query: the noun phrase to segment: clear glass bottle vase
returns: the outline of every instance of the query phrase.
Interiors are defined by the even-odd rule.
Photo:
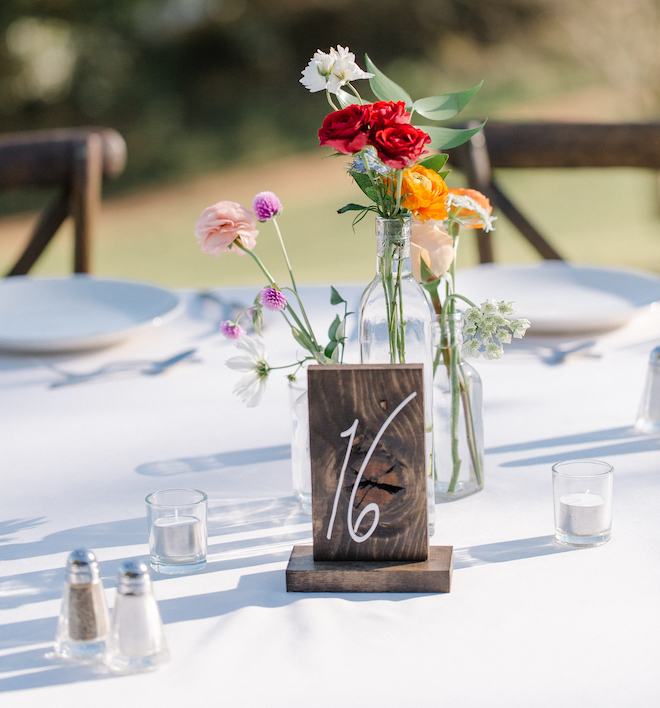
[[[463,318],[461,313],[445,315],[444,320],[437,314],[435,321],[435,339],[433,415],[435,476],[435,498],[437,502],[451,501],[470,495],[482,489],[484,481],[483,406],[482,384],[479,374],[471,365],[464,361],[461,355]]]
[[[433,392],[433,315],[428,298],[413,276],[410,254],[411,216],[389,219],[376,216],[377,253],[377,273],[365,290],[360,301],[358,324],[361,363],[422,363],[424,367],[426,419],[427,423],[427,463],[426,467],[429,511],[429,529],[433,531],[435,514],[433,480],[432,400]]]
[[[311,514],[312,507],[311,486],[311,461],[309,433],[309,416],[307,386],[307,372],[304,370],[297,375],[296,381],[289,381],[289,390],[292,424],[291,447],[292,477],[294,495],[300,504],[304,513]]]

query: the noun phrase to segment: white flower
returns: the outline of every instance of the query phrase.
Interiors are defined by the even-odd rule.
[[[475,358],[478,358],[480,354],[480,344],[478,340],[470,339],[463,344],[461,351],[464,356],[471,356]]]
[[[348,49],[338,45],[336,49],[331,48],[329,55],[319,50],[314,55],[302,73],[301,83],[312,92],[322,91],[326,89],[331,93],[336,94],[338,89],[348,82],[358,79],[366,79],[375,76],[362,70],[355,61],[355,56]]]
[[[521,318],[511,322],[510,326],[513,331],[513,336],[516,338],[523,338],[524,334],[531,324],[529,320],[525,318]]]
[[[499,314],[505,316],[514,314],[513,302],[500,301],[497,306]]]
[[[492,342],[487,344],[484,354],[485,358],[493,360],[500,359],[503,355],[503,347]]]
[[[332,56],[321,51],[318,49],[303,71],[300,81],[311,92],[324,91],[328,82],[328,78],[331,74],[336,60]]]
[[[264,393],[270,368],[266,360],[266,351],[262,343],[253,338],[246,337],[236,342],[236,347],[244,351],[247,355],[234,357],[227,360],[226,364],[229,368],[240,371],[249,372],[234,386],[233,391],[247,407],[254,407],[258,405]]]

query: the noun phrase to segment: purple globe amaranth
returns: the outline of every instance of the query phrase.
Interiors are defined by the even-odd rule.
[[[222,321],[219,326],[222,333],[225,337],[231,340],[238,340],[242,338],[246,333],[246,332],[241,326],[230,321]]]
[[[253,201],[253,210],[256,217],[259,222],[266,222],[279,215],[283,209],[281,202],[275,194],[269,191],[264,191],[256,195]]]
[[[262,290],[260,296],[260,301],[264,308],[274,311],[280,311],[286,308],[287,302],[285,295],[277,289],[273,287],[267,287]]]

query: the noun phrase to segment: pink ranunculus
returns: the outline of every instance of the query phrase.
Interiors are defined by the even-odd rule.
[[[202,251],[216,257],[223,252],[234,251],[244,256],[244,252],[236,244],[237,240],[244,247],[250,250],[254,249],[258,233],[254,216],[250,210],[236,202],[228,201],[221,201],[204,209],[195,225],[195,235]]]

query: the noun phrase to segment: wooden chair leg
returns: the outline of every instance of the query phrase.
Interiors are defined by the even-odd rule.
[[[103,162],[103,146],[101,136],[92,132],[77,146],[74,163],[71,204],[71,211],[74,222],[75,234],[74,261],[74,273],[88,273],[90,269],[90,253],[91,237],[100,211]]]
[[[70,189],[68,186],[47,209],[43,212],[30,241],[25,251],[7,275],[10,276],[27,274],[59,228],[70,212]]]

